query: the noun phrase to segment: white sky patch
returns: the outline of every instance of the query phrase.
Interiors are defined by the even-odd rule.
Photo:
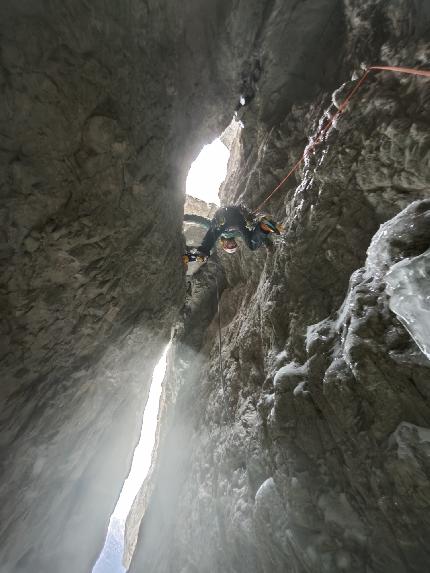
[[[219,189],[227,174],[227,166],[230,153],[227,147],[219,139],[215,139],[211,144],[205,145],[196,159],[192,164],[186,182],[186,193],[208,203],[214,203],[220,206],[220,202],[218,194]]]
[[[125,573],[126,569],[121,565],[124,551],[124,533],[126,520],[135,497],[148,473],[151,464],[152,452],[154,447],[160,398],[163,380],[165,375],[169,343],[154,370],[149,394],[143,417],[140,437],[134,453],[130,472],[124,484],[116,506],[110,520],[104,547],[91,573]]]

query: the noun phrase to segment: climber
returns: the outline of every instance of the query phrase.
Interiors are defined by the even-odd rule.
[[[271,245],[269,237],[273,232],[278,235],[283,231],[282,226],[273,221],[268,214],[253,214],[244,205],[223,207],[217,210],[212,220],[195,215],[185,215],[183,220],[208,226],[208,230],[200,246],[196,248],[188,247],[186,252],[183,256],[184,265],[187,266],[188,262],[195,261],[203,262],[208,259],[218,239],[220,239],[222,248],[228,253],[237,252],[238,244],[235,239],[241,235],[250,250],[255,250],[264,244],[270,249]]]

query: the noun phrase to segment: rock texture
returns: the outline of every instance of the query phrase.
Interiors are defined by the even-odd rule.
[[[5,573],[20,571],[48,572],[89,571],[103,540],[107,520],[118,495],[137,436],[151,371],[160,347],[169,338],[171,322],[182,293],[179,234],[182,199],[171,174],[160,168],[160,154],[172,155],[172,141],[163,141],[169,128],[158,121],[170,103],[166,100],[156,109],[151,103],[151,91],[165,89],[166,77],[144,85],[138,76],[149,72],[149,62],[140,56],[158,37],[146,35],[147,48],[136,41],[146,19],[146,6],[132,2],[120,8],[111,3],[76,2],[68,6],[61,2],[2,3],[1,7],[1,88],[3,105],[0,112],[2,219],[2,314],[1,465],[0,570]],[[162,220],[166,230],[164,236],[152,231]]]
[[[253,54],[260,24],[266,16],[264,4],[254,1],[232,12],[230,2],[203,3],[195,1],[180,5],[167,0],[85,1],[40,0],[17,2],[3,1],[0,8],[0,85],[2,105],[0,111],[1,263],[1,401],[0,570],[4,573],[88,572],[95,561],[139,433],[139,424],[152,368],[167,340],[185,291],[181,264],[183,195],[187,170],[202,146],[221,132],[229,123]]]
[[[298,173],[268,204],[271,213],[283,221],[288,234],[276,241],[274,253],[242,251],[234,257],[222,253],[198,275],[189,304],[191,313],[177,332],[166,384],[157,453],[150,478],[136,501],[129,529],[129,559],[135,542],[137,514],[144,514],[130,573],[275,573],[279,572],[422,573],[428,569],[430,528],[429,434],[430,422],[430,362],[389,307],[385,276],[392,266],[407,257],[419,257],[430,247],[429,110],[429,80],[381,74],[372,77]],[[239,112],[245,127],[232,146],[230,171],[222,193],[224,203],[244,200],[255,208],[287,171],[322,124],[328,120],[353,84],[342,85],[331,95],[311,90],[317,67],[300,65],[299,79],[280,73],[286,57],[294,57],[284,44],[306,34],[311,12],[321,3],[296,4],[293,16],[282,3],[267,3],[267,17],[260,34],[262,70],[248,104]],[[328,20],[337,32],[330,45],[338,48],[326,64],[341,70],[359,70],[361,62],[416,66],[428,63],[429,10],[426,4],[403,1],[388,4],[376,1],[336,3]],[[306,47],[318,59],[321,50],[330,51],[329,41],[321,47],[327,32],[323,25]],[[221,291],[222,366],[220,370],[215,276]]]
[[[217,209],[217,205],[211,203],[207,203],[197,198],[187,195],[186,201],[184,207],[184,213],[186,214],[197,215],[205,218],[209,220],[212,218]],[[188,221],[184,221],[183,228],[183,232],[186,245],[191,246],[199,246],[207,230],[207,226]]]
[[[236,257],[220,256],[196,276],[185,322],[178,321],[186,286],[181,262],[183,197],[187,168],[203,146],[228,127],[235,109],[246,127],[233,142],[230,174],[223,190],[224,201],[244,200],[254,207],[279,180],[350,86],[340,86],[365,61],[419,66],[428,63],[429,5],[415,0],[326,0],[208,1],[132,0],[116,1],[4,0],[0,7],[0,133],[1,245],[0,568],[1,573],[87,573],[95,562],[136,441],[152,368],[176,323],[176,340],[170,363],[152,479],[135,504],[146,512],[130,571],[189,573],[307,571],[422,572],[428,564],[428,361],[390,310],[384,285],[385,267],[425,251],[428,237],[419,220],[427,220],[429,91],[426,80],[377,75],[363,89],[347,116],[343,116],[301,171],[269,205],[289,230],[271,254],[242,252]],[[380,225],[415,202],[401,219],[412,225],[404,242],[389,233],[375,240],[366,262],[366,251]],[[218,359],[215,275],[220,288],[223,347],[221,379]]]

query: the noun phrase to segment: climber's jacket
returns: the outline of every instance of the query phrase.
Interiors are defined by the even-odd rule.
[[[247,246],[252,250],[258,249],[262,244],[266,242],[269,234],[273,233],[280,234],[281,227],[274,222],[271,217],[265,214],[254,214],[243,205],[237,206],[229,206],[218,209],[211,221],[203,217],[195,215],[184,215],[184,221],[193,222],[206,226],[208,230],[201,244],[196,250],[199,255],[203,257],[209,257],[211,252],[219,238],[229,239],[241,236],[244,240]]]

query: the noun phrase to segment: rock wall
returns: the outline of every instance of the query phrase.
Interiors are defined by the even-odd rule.
[[[1,399],[0,570],[4,573],[88,572],[96,559],[139,433],[139,425],[152,369],[167,339],[184,295],[181,236],[185,178],[190,164],[204,144],[220,133],[229,123],[251,65],[260,25],[266,18],[265,5],[255,0],[232,9],[232,2],[189,2],[182,4],[165,0],[85,1],[36,0],[17,2],[6,0],[0,5],[0,111],[1,263]]]
[[[379,225],[415,201],[428,196],[428,82],[380,75],[367,84],[349,115],[341,119],[295,180],[269,204],[273,214],[285,221],[288,233],[271,254],[242,252],[233,259],[221,255],[197,275],[183,324],[177,319],[185,293],[180,257],[184,183],[188,167],[203,145],[227,127],[236,108],[246,127],[233,143],[230,174],[223,191],[225,201],[245,200],[254,207],[280,178],[349,86],[342,86],[330,102],[329,94],[363,61],[420,66],[428,62],[428,3],[406,0],[390,3],[352,0],[175,2],[148,0],[110,1],[4,0],[0,7],[0,131],[1,245],[0,568],[1,573],[88,572],[95,561],[136,442],[153,366],[176,322],[176,340],[165,390],[158,454],[147,488],[135,503],[146,513],[131,571],[320,571],[421,571],[426,558],[428,485],[425,454],[428,440],[427,361],[388,307],[383,274],[405,256],[417,256],[428,248],[425,229],[399,245],[393,234],[385,247],[374,238],[375,253],[388,252],[385,262],[365,253]],[[221,292],[223,382],[218,365],[215,274]],[[426,202],[412,205],[401,220],[420,229],[429,207]]]
[[[428,457],[430,418],[430,362],[390,308],[385,275],[406,257],[419,257],[430,245],[429,110],[429,80],[375,73],[292,180],[267,204],[270,212],[284,223],[287,235],[275,241],[273,252],[248,253],[244,248],[234,257],[221,252],[196,276],[185,322],[178,327],[167,377],[156,453],[151,475],[137,499],[129,523],[129,560],[134,547],[140,515],[144,514],[130,573],[274,573],[279,572],[422,573],[428,569],[430,528],[429,513],[430,490]],[[309,15],[318,3],[297,6],[293,17],[280,3],[272,2],[260,34],[262,70],[251,101],[240,113],[245,127],[232,147],[229,174],[221,194],[225,203],[244,200],[254,208],[273,189],[321,125],[330,118],[353,85],[350,81],[329,95],[325,89],[312,91],[320,51],[330,49],[305,35]],[[327,21],[338,25],[332,45],[338,44],[327,65],[338,70],[359,71],[360,63],[423,66],[429,61],[429,7],[421,3],[400,0],[396,3],[344,1],[344,19],[340,26],[338,2]],[[276,64],[292,56],[286,45],[301,33],[309,41],[306,49],[315,55],[316,68],[300,65],[301,77],[279,73]],[[221,323],[222,345],[221,368],[218,341],[218,318]],[[217,316],[216,279],[222,293]],[[322,43],[328,31],[323,25],[317,37]],[[281,34],[294,22],[293,34]]]

